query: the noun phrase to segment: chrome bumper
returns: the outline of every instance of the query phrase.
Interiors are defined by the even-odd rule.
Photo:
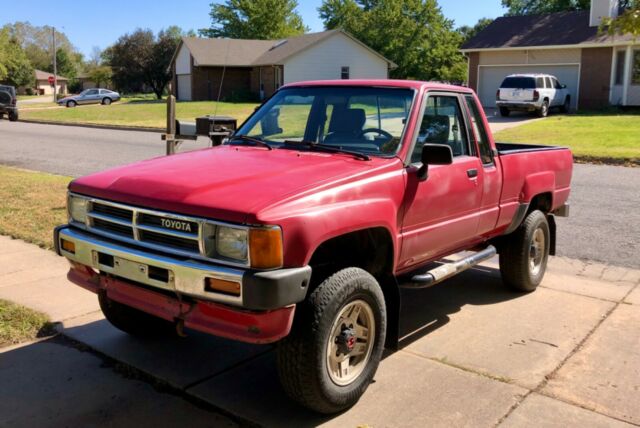
[[[54,238],[57,253],[72,261],[127,280],[157,288],[211,301],[257,310],[266,310],[280,308],[304,300],[311,273],[310,266],[264,272],[233,268],[184,259],[179,259],[122,245],[69,226],[62,226],[55,229]],[[205,290],[205,278],[215,278],[240,283],[240,296],[231,295]],[[72,242],[75,246],[75,252],[71,253],[63,249],[60,243],[61,239]]]

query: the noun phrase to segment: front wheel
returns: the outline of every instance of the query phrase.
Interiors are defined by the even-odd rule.
[[[568,113],[570,109],[570,98],[571,97],[567,96],[564,101],[563,105],[560,108],[561,113]]]
[[[358,268],[348,268],[337,272],[321,283],[305,302],[301,304],[291,334],[279,344],[277,355],[279,376],[284,389],[290,397],[304,406],[317,412],[329,414],[338,412],[354,405],[365,391],[373,379],[382,355],[386,333],[386,310],[383,293],[377,281],[367,272]]]
[[[507,286],[515,290],[529,292],[535,290],[542,280],[546,270],[550,246],[550,230],[546,215],[537,209],[528,214],[520,227],[510,235],[506,236],[506,242],[500,253],[499,263],[503,281]]]
[[[75,107],[77,104],[76,102],[72,100],[73,101],[68,101],[66,105],[69,108]]]

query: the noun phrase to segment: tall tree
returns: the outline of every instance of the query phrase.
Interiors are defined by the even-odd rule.
[[[78,63],[75,59],[73,54],[68,52],[65,48],[59,48],[56,52],[56,71],[58,75],[65,77],[71,80],[76,79],[78,72]],[[53,64],[51,64],[44,68],[45,72],[46,71],[53,73]]]
[[[301,17],[295,10],[298,4],[297,0],[226,0],[224,4],[210,3],[211,28],[199,30],[200,35],[206,37],[225,37],[239,39],[279,39],[302,34],[309,29],[304,25]]]
[[[601,29],[606,28],[610,35],[621,34],[631,34],[636,39],[640,38],[640,0],[625,0],[624,5],[625,9],[619,16],[613,19],[604,19],[601,26]]]
[[[484,29],[493,22],[493,19],[487,18],[482,18],[473,26],[461,26],[456,30],[461,34],[462,38],[462,45],[468,41]]]
[[[24,51],[16,39],[11,36],[8,29],[4,28],[0,30],[0,81],[4,82],[17,87],[31,85],[35,82],[33,69]]]
[[[112,68],[112,81],[119,90],[126,92],[133,92],[140,91],[145,85],[151,88],[159,100],[165,88],[171,77],[169,70],[170,61],[182,35],[182,30],[171,27],[169,29],[160,31],[156,37],[150,29],[145,30],[139,29],[132,33],[121,36],[116,43],[103,52],[104,61]]]
[[[462,39],[461,35],[453,29],[453,21],[445,18],[436,0],[324,0],[319,9],[320,16],[327,29],[340,28],[344,29],[369,46],[397,64],[398,68],[391,71],[391,77],[429,80],[463,81],[466,77],[466,60],[458,50]]]
[[[543,14],[564,11],[589,10],[591,0],[502,0],[502,5],[508,9],[507,15],[522,15]]]

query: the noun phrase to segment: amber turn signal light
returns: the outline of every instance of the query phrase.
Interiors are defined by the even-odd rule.
[[[75,243],[64,239],[61,239],[61,248],[65,251],[70,253],[75,254]]]
[[[238,296],[240,295],[241,285],[237,282],[224,280],[216,278],[205,278],[205,291],[216,292],[231,295]]]
[[[259,269],[281,268],[283,264],[283,257],[282,234],[280,228],[274,227],[275,228],[255,229],[250,229],[249,236],[249,243],[251,267]]]

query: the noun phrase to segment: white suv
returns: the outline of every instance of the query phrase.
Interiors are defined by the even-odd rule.
[[[515,110],[536,112],[538,116],[543,117],[547,116],[549,109],[555,107],[559,108],[561,112],[566,113],[570,110],[571,97],[565,85],[561,84],[555,76],[546,74],[514,74],[506,77],[497,91],[496,96],[496,104],[499,109],[502,116],[509,116],[510,112]]]

